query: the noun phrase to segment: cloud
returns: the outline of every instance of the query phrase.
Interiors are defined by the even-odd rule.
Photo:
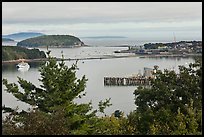
[[[71,34],[77,36],[90,36],[111,35],[132,37],[136,36],[140,38],[152,37],[153,39],[157,37],[171,37],[173,32],[180,35],[180,37],[185,38],[185,36],[189,38],[195,39],[195,37],[201,39],[202,35],[202,2],[126,2],[57,2],[2,2],[2,33],[7,34],[17,32],[28,31],[41,32],[47,34]]]
[[[61,23],[101,23],[124,22],[169,22],[186,21],[198,19],[202,20],[202,3],[194,2],[187,2],[177,3],[169,2],[171,3],[163,2],[130,2],[126,3],[122,2],[61,2],[58,3],[54,2],[9,2],[3,2],[2,7],[2,21],[4,24],[9,23],[11,24],[16,23],[45,24],[50,23],[54,24]]]

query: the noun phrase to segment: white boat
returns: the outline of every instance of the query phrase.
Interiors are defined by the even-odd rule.
[[[21,61],[23,62],[21,62],[18,64],[16,66],[18,70],[27,70],[31,67],[30,66],[28,63]]]

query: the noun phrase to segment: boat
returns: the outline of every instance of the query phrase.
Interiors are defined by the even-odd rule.
[[[18,64],[16,66],[18,70],[28,70],[30,67],[31,66],[27,63],[23,61]]]
[[[114,51],[114,53],[121,53],[121,50],[116,50],[118,51]]]

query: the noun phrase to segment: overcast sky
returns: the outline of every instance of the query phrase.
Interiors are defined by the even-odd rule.
[[[178,38],[185,40],[202,40],[202,2],[163,2],[126,2],[69,2],[63,3],[65,2],[44,2],[46,3],[38,2],[2,2],[2,33],[6,34],[29,31],[40,32],[47,34],[69,34],[81,37],[90,36],[124,36],[141,39],[167,38],[172,38],[174,32]]]

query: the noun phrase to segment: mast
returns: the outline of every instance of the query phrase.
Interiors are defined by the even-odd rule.
[[[177,45],[176,42],[176,37],[174,32],[173,31],[174,41],[174,47],[175,49]]]
[[[175,34],[173,31],[174,39],[175,44],[176,43],[176,39]]]

